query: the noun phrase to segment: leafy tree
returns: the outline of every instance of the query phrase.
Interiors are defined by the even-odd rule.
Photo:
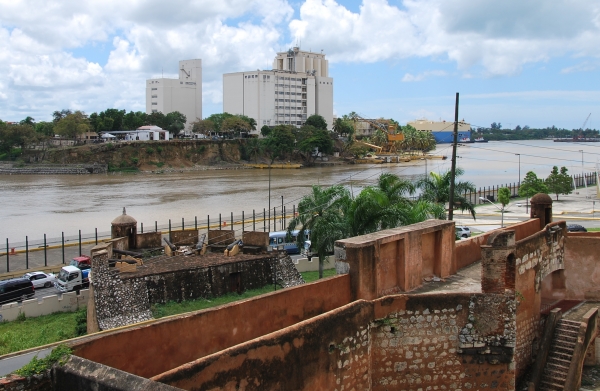
[[[519,188],[519,192],[518,193],[520,197],[525,197],[530,198],[536,194],[541,193],[548,194],[549,191],[548,188],[542,179],[539,179],[535,173],[529,170],[526,175]]]
[[[29,144],[36,141],[39,137],[31,125],[25,124],[10,125],[4,122],[0,121],[0,153],[9,153],[14,146],[23,149]]]
[[[35,127],[35,119],[29,116],[26,117],[26,118],[20,121],[20,124],[23,125],[28,125],[34,127]]]
[[[248,132],[252,130],[251,126],[248,122],[237,116],[233,116],[228,118],[227,118],[222,122],[220,131],[222,132],[220,133],[238,134],[238,135],[242,132]]]
[[[77,111],[72,114],[68,114],[64,117],[59,120],[55,125],[54,129],[56,133],[64,137],[71,138],[75,138],[79,135],[91,131],[91,127],[88,119],[84,112],[80,111]]]
[[[347,208],[350,202],[350,196],[347,189],[340,185],[338,185],[322,189],[318,186],[312,185],[312,192],[308,195],[302,198],[298,205],[298,216],[294,217],[290,222],[287,229],[289,234],[299,227],[300,231],[298,235],[298,244],[301,248],[306,240],[304,234],[305,230],[310,230],[311,246],[311,250],[317,253],[319,260],[319,278],[323,278],[323,264],[327,254],[334,250],[334,242],[347,236],[347,227],[344,212]]]
[[[177,137],[181,131],[185,128],[186,120],[186,116],[178,111],[168,113],[165,117],[166,127],[162,129],[168,130],[173,137]]]
[[[68,109],[64,109],[60,111],[54,111],[53,114],[53,122],[57,122],[68,115],[72,114],[74,113],[70,110]]]
[[[192,132],[207,135],[211,134],[214,130],[215,129],[215,125],[212,121],[208,120],[202,120],[198,119],[198,120],[192,123]]]
[[[257,123],[255,119],[244,115],[236,115],[236,116],[245,122],[250,126],[250,130],[256,130],[257,124]]]
[[[245,146],[247,153],[250,158],[254,158],[255,163],[257,162],[258,156],[260,156],[263,151],[263,144],[261,140],[257,138],[252,138],[248,139]]]
[[[271,132],[271,127],[270,127],[267,125],[263,125],[261,128],[260,132],[263,137],[267,137]]]
[[[566,167],[562,166],[559,173],[557,166],[554,166],[552,170],[550,175],[546,178],[545,183],[550,193],[555,193],[557,201],[560,193],[566,195],[572,193],[572,183],[570,175],[568,175]]]
[[[146,113],[141,111],[135,112],[131,111],[123,116],[123,121],[122,128],[125,130],[133,130],[138,128],[144,125],[146,120]]]
[[[430,172],[428,177],[418,180],[417,185],[422,191],[421,199],[444,205],[449,202],[449,198],[451,178],[451,171],[449,170],[441,174]],[[468,210],[475,220],[475,210],[474,205],[463,195],[467,192],[475,192],[475,187],[473,183],[468,182],[455,181],[454,192],[454,203],[453,208],[463,211]],[[455,173],[455,179],[464,174],[464,170],[457,167]]]
[[[157,126],[165,130],[167,126],[167,122],[166,117],[162,112],[154,112],[146,115],[144,125],[152,125]]]
[[[34,128],[36,132],[37,133],[41,135],[49,137],[53,137],[54,135],[54,125],[56,125],[52,122],[48,122],[42,121],[37,123],[36,123]]]
[[[503,207],[504,207],[509,204],[511,194],[509,189],[505,187],[504,188],[500,188],[498,191],[498,202],[500,202]]]
[[[326,130],[327,128],[327,123],[323,117],[319,115],[315,114],[307,118],[304,125],[309,125],[314,127],[318,129],[322,129]]]
[[[315,149],[324,154],[331,154],[333,151],[333,141],[328,130],[318,129],[310,125],[305,125],[300,129],[299,134],[298,150],[304,153],[305,159],[310,163],[315,162],[317,155],[313,156]]]
[[[490,125],[492,130],[498,130],[502,129],[502,127],[501,123],[498,123],[494,122]]]
[[[338,134],[342,136],[347,135],[354,133],[354,129],[352,121],[348,119],[338,118],[334,121],[333,127],[333,131]]]
[[[228,113],[224,112],[225,113],[213,114],[206,118],[205,119],[213,122],[215,126],[215,130],[216,132],[220,132],[221,131],[221,127],[223,122],[226,118],[233,117],[233,114]]]
[[[293,151],[295,138],[293,131],[295,127],[288,125],[276,125],[269,135],[263,141],[265,151],[270,159],[270,164],[273,164],[275,159]]]

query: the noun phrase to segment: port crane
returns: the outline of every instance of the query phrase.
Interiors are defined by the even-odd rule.
[[[352,118],[354,122],[355,131],[356,133],[356,122],[360,120],[361,121],[366,122],[372,125],[377,129],[382,131],[386,136],[386,142],[384,146],[379,146],[361,141],[359,142],[361,143],[375,149],[378,154],[392,154],[397,153],[397,146],[396,142],[404,140],[404,135],[401,133],[396,133],[397,129],[396,125],[390,121],[380,122],[376,120],[367,119],[355,113]]]

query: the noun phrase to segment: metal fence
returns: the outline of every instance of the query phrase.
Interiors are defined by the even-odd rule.
[[[0,273],[38,268],[69,263],[72,258],[89,252],[91,248],[101,242],[111,239],[111,231],[99,231],[96,227],[92,233],[83,233],[80,229],[77,235],[68,236],[61,232],[61,237],[48,237],[45,233],[43,238],[31,240],[27,235],[24,241],[11,241],[7,238],[4,247],[0,253],[0,257],[4,258],[4,262],[0,262]],[[257,231],[268,232],[280,230],[285,230],[288,222],[296,213],[296,206],[289,207],[285,205],[278,208],[274,207],[271,211],[264,209],[260,211],[253,210],[249,212],[244,211],[236,215],[232,212],[227,215],[220,214],[201,217],[197,216],[173,220],[169,219],[167,223],[159,224],[157,220],[152,224],[139,223],[137,229],[139,233],[156,232],[161,232],[164,237],[171,239],[171,232],[189,229],[196,229],[203,233],[216,229],[229,229],[237,231],[240,236],[243,231]]]
[[[16,241],[10,242],[6,239],[5,246],[0,255],[6,262],[0,262],[0,273],[21,270],[27,270],[44,266],[65,264],[71,259],[89,251],[94,245],[111,238],[111,231],[100,231],[96,228],[93,233],[83,233],[79,230],[78,235],[66,236],[63,231],[60,237],[47,237],[45,233],[43,238],[31,240],[26,236],[24,241]],[[271,210],[264,209],[250,212],[242,211],[241,214],[217,215],[197,216],[172,220],[160,224],[156,221],[149,225],[140,223],[137,229],[139,233],[150,232],[160,232],[169,239],[172,231],[190,229],[197,229],[204,233],[212,229],[229,229],[241,232],[246,231],[259,231],[268,232],[280,230],[285,230],[290,218],[296,215],[296,206],[289,207],[283,204],[282,199],[282,205]],[[518,194],[519,186],[518,182],[509,184],[483,187],[478,188],[474,193],[463,194],[472,204],[481,204],[480,196],[495,202],[499,188],[507,187],[515,198]],[[572,176],[573,188],[597,185],[597,176],[595,172]]]

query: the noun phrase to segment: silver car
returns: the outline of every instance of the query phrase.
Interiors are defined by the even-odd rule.
[[[56,276],[50,272],[49,274],[42,272],[31,272],[24,275],[23,274],[23,278],[29,279],[33,284],[34,288],[48,288],[54,285],[54,281],[56,280]]]
[[[457,226],[455,227],[456,231],[456,236],[459,238],[467,238],[471,236],[471,231],[468,227],[462,226]]]

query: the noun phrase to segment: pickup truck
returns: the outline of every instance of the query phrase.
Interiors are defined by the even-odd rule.
[[[91,267],[91,259],[90,257],[85,255],[81,255],[81,256],[73,258],[68,265],[73,266],[79,268],[87,268]]]
[[[55,286],[59,291],[64,292],[62,293],[81,289],[89,287],[89,278],[90,268],[88,265],[87,267],[82,265],[83,269],[70,265],[62,267],[55,282]]]

